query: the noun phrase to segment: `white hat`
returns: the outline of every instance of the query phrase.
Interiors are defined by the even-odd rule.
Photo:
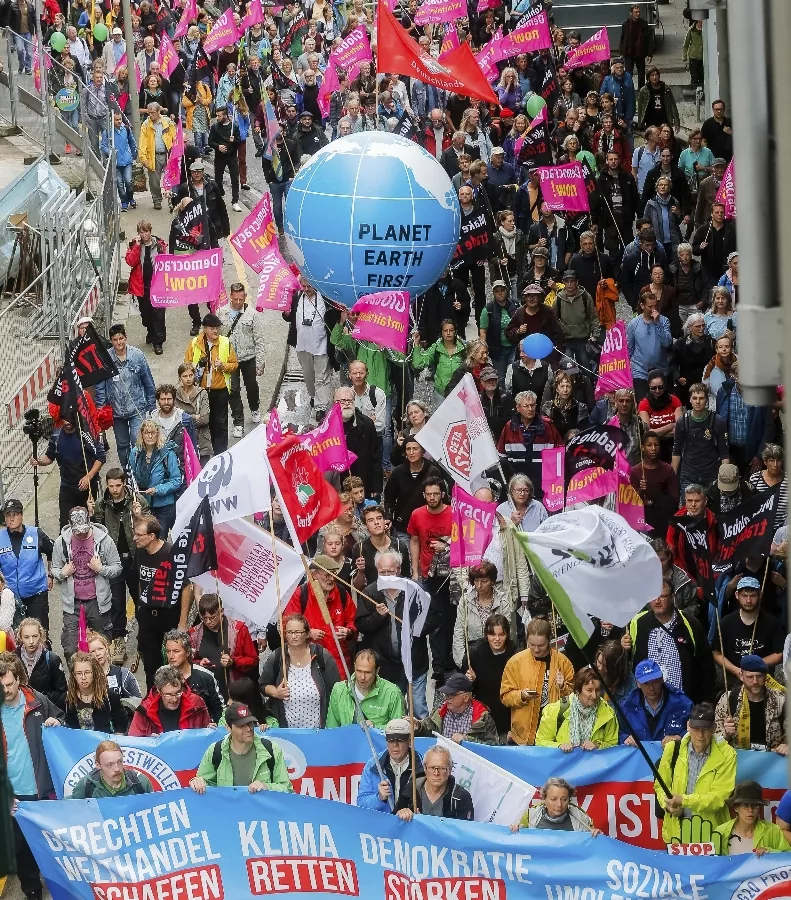
[[[123,33],[122,29],[118,27],[114,27],[111,32],[112,35],[123,35]]]

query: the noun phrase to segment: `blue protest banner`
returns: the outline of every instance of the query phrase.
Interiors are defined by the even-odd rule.
[[[766,900],[786,896],[791,875],[791,854],[710,858],[671,857],[624,845],[608,838],[538,830],[511,834],[505,827],[417,816],[410,824],[390,815],[306,797],[270,792],[251,795],[243,788],[210,788],[204,797],[184,789],[163,794],[102,799],[20,803],[17,818],[55,900],[220,900],[286,893],[297,899],[320,894],[390,900],[563,900],[624,900],[628,898],[663,898],[667,900]]]
[[[655,815],[653,778],[638,751],[624,746],[594,753],[577,751],[567,754],[552,748],[494,747],[478,744],[463,745],[529,783],[542,785],[550,775],[564,777],[578,788],[576,800],[591,817],[597,827],[611,837],[646,848],[662,849],[661,824]],[[278,743],[283,751],[295,791],[304,795],[355,804],[361,772],[369,756],[367,743],[358,725],[329,730],[269,729],[267,736]],[[188,784],[207,746],[223,735],[215,729],[169,733],[156,738],[113,737],[123,746],[125,764],[148,775],[157,789],[167,790]],[[68,797],[75,782],[94,767],[94,749],[107,734],[61,728],[43,730],[46,753],[58,797]],[[787,786],[786,760],[776,754],[739,750],[737,780],[755,780],[761,783],[770,802],[768,814],[772,814]],[[417,739],[416,746],[421,753],[434,743],[433,739]],[[374,743],[382,753],[386,746],[382,735],[373,731]],[[661,745],[649,744],[649,753],[655,760],[661,756]]]

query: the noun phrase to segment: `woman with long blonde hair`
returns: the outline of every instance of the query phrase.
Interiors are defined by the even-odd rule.
[[[109,733],[125,733],[128,727],[128,718],[117,694],[109,691],[106,676],[98,661],[89,652],[77,651],[70,661],[70,671],[66,696],[66,709],[65,726],[76,729],[101,731]]]
[[[141,493],[145,495],[149,501],[151,512],[158,520],[162,528],[161,536],[164,539],[175,521],[176,511],[176,501],[182,485],[182,474],[173,442],[165,442],[159,426],[151,419],[142,422],[135,447],[130,451],[129,464]]]

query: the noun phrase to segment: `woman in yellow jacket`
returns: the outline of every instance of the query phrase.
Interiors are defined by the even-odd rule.
[[[615,747],[618,743],[619,730],[615,712],[602,697],[602,685],[594,671],[587,667],[577,673],[574,683],[574,692],[568,701],[564,700],[547,705],[543,710],[536,739],[536,746],[558,747],[567,754],[577,747],[588,751]]]
[[[720,855],[738,855],[752,853],[759,857],[768,852],[784,852],[791,851],[791,847],[779,827],[763,818],[763,811],[768,801],[764,799],[761,785],[754,781],[745,781],[737,784],[727,802],[737,817],[716,828],[721,840],[721,845],[718,851]]]
[[[553,704],[572,693],[574,678],[574,668],[569,659],[550,647],[550,624],[545,619],[532,619],[527,626],[527,649],[516,654],[506,663],[501,682],[500,697],[502,704],[511,709],[511,728],[509,734],[512,741],[519,745],[534,745],[540,716],[544,682],[548,683],[546,703]]]
[[[189,87],[185,90],[182,100],[182,105],[186,111],[186,128],[193,132],[193,141],[196,147],[205,155],[208,147],[208,137],[211,124],[211,114],[212,96],[210,88],[202,81],[197,81],[194,92]]]
[[[154,209],[162,209],[162,199],[161,176],[167,162],[169,152],[174,141],[176,128],[174,123],[167,115],[163,115],[161,107],[157,103],[149,104],[149,116],[141,124],[138,148],[138,161],[148,172],[148,182],[153,201]],[[166,150],[157,150],[156,143],[157,130],[161,127],[161,139]]]

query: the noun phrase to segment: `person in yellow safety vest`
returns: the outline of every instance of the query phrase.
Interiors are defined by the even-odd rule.
[[[688,734],[680,741],[666,743],[657,771],[671,792],[669,799],[657,780],[655,790],[659,805],[665,810],[662,837],[666,843],[682,840],[682,820],[697,816],[709,823],[712,831],[730,819],[727,802],[735,786],[737,754],[724,738],[715,733],[715,709],[710,703],[700,703],[692,707],[688,723]]]
[[[228,449],[228,429],[229,395],[231,383],[231,373],[238,368],[238,360],[228,338],[220,335],[221,319],[212,313],[208,313],[202,320],[202,333],[190,341],[184,355],[184,362],[192,364],[196,370],[196,382],[207,391],[209,398],[209,426],[214,456],[224,452]]]

